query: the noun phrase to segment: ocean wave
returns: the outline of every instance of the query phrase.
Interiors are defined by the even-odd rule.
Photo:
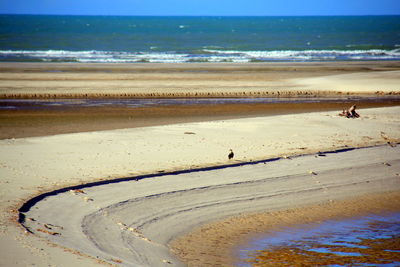
[[[307,50],[299,51],[291,50],[269,51],[245,51],[223,50],[216,50],[204,49],[205,52],[230,56],[234,55],[252,59],[256,59],[262,61],[269,61],[280,60],[287,61],[306,60],[306,61],[319,60],[391,60],[400,59],[400,49],[390,50],[381,50],[377,49],[369,50]]]
[[[388,50],[373,49],[371,50],[307,50],[297,51],[293,50],[261,51],[239,51],[233,50],[211,49],[204,48],[203,50],[185,53],[169,52],[133,52],[99,51],[94,50],[86,51],[46,50],[0,50],[0,61],[32,61],[55,62],[71,62],[94,63],[98,62],[121,63],[149,62],[162,63],[204,62],[256,62],[279,61],[323,61],[346,60],[400,60],[400,49]]]

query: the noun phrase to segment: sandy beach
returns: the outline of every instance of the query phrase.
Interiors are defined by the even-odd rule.
[[[93,63],[89,64],[63,63],[0,63],[0,97],[19,98],[39,97],[46,98],[96,97],[100,98],[115,97],[127,98],[134,97],[241,97],[316,95],[361,94],[368,94],[377,95],[398,93],[398,82],[400,75],[400,61],[367,61],[365,62],[316,62],[294,63],[290,62],[276,63],[218,63],[162,64],[152,63],[138,64],[105,64]]]
[[[335,215],[341,217],[382,210],[398,210],[400,195],[386,195],[371,199],[368,203],[359,204],[360,200],[354,202],[348,207],[349,203],[340,205],[343,198],[362,196],[369,193],[387,193],[399,189],[399,148],[384,147],[368,148],[352,151],[325,154],[316,159],[314,155],[234,167],[151,177],[141,179],[69,190],[47,198],[23,213],[26,219],[24,225],[28,230],[53,242],[99,258],[111,263],[118,262],[124,266],[164,266],[168,263],[178,267],[182,265],[170,252],[170,242],[176,238],[203,224],[240,214],[245,218],[246,213],[272,211],[306,207],[311,204],[329,203],[339,201],[337,209],[325,207],[329,212],[319,212],[320,217],[311,211],[314,217],[309,222]],[[266,225],[255,224],[250,220],[243,227],[243,219],[231,219],[227,222],[206,225],[190,236],[174,242],[172,249],[190,266],[231,266],[232,245],[237,243],[241,236],[264,229],[270,230],[270,219],[266,215],[258,221],[264,221]],[[288,221],[293,220],[293,215],[281,216],[279,222],[287,227]],[[301,210],[296,213],[298,218],[311,216]],[[236,220],[242,223],[235,231]],[[315,174],[310,174],[310,167]],[[226,228],[231,230],[228,235]],[[277,217],[271,214],[272,219]]]
[[[0,111],[0,119],[10,124],[4,127],[0,143],[1,201],[0,226],[1,266],[98,266],[104,264],[128,266],[195,266],[230,265],[234,262],[233,248],[253,234],[296,223],[295,218],[301,215],[301,222],[325,220],[329,218],[394,210],[398,211],[400,162],[400,108],[394,97],[393,102],[376,104],[360,102],[358,111],[362,116],[356,120],[338,116],[342,102],[331,106],[305,104],[269,107],[253,105],[230,105],[210,108],[199,106],[189,108],[149,109],[130,111],[113,107],[106,109],[82,109],[70,111]],[[195,96],[262,96],[276,94],[298,95],[312,93],[318,95],[370,95],[377,97],[396,96],[399,92],[399,62],[358,62],[334,63],[215,64],[179,64],[175,65],[149,64],[74,64],[0,63],[0,94],[3,98],[64,97],[172,97]],[[41,116],[46,118],[42,124],[25,125],[30,115],[33,121]],[[236,153],[233,161],[226,158],[230,148]],[[106,114],[110,116],[102,124],[100,118]],[[133,122],[122,117],[136,116]]]

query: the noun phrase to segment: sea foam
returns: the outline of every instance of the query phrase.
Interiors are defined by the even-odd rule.
[[[199,62],[252,62],[285,61],[308,61],[361,60],[400,60],[400,49],[388,50],[373,49],[371,50],[304,50],[300,51],[290,50],[264,51],[248,51],[213,49],[204,49],[200,51],[183,53],[173,52],[138,52],[98,51],[94,50],[86,51],[46,50],[0,50],[0,61],[18,61],[71,62],[94,63],[98,62],[123,63],[147,62],[170,63]]]

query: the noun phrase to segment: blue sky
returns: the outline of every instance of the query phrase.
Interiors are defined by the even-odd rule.
[[[400,15],[400,0],[0,0],[0,14],[41,14],[72,15],[163,15],[172,16],[181,15],[200,16],[204,15],[217,16],[252,16],[307,15]]]

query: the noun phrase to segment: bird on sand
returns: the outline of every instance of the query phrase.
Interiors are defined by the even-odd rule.
[[[234,153],[233,153],[232,149],[230,149],[230,153],[228,154],[228,158],[229,160],[233,158],[234,157]]]

